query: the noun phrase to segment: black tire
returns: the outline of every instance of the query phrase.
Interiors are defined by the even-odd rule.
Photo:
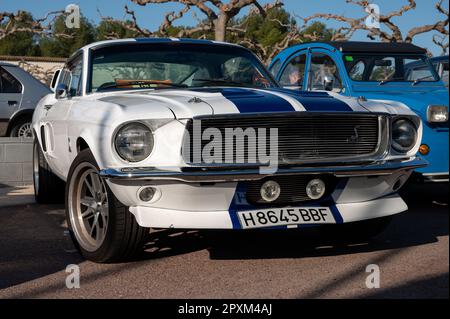
[[[325,237],[341,242],[368,241],[374,237],[382,233],[390,224],[394,216],[388,216],[384,217],[356,222],[347,223],[336,225],[326,225],[322,226],[321,230]]]
[[[38,204],[60,204],[64,203],[64,195],[65,183],[51,171],[51,169],[45,159],[38,141],[35,138],[33,148],[33,180],[35,199]]]
[[[149,228],[140,227],[131,212],[117,199],[109,188],[106,182],[100,179],[106,192],[107,197],[106,207],[108,214],[106,225],[106,229],[103,240],[99,246],[93,249],[87,249],[83,243],[80,227],[77,223],[82,223],[76,218],[78,206],[82,207],[77,201],[81,202],[78,196],[78,191],[81,194],[82,185],[80,188],[81,178],[86,171],[82,168],[86,166],[88,169],[95,168],[97,176],[99,168],[92,153],[89,149],[85,149],[78,154],[71,166],[68,177],[66,188],[66,216],[70,233],[73,241],[76,247],[83,257],[91,261],[100,263],[121,262],[135,259],[142,251],[144,246],[145,240],[149,233]],[[96,208],[100,211],[102,208]]]
[[[29,129],[27,130],[28,134],[25,135],[27,136],[20,136],[23,137],[28,138],[32,138],[31,124],[32,120],[31,117],[24,117],[16,122],[10,131],[10,137],[19,137],[19,135],[21,127],[27,124],[29,125]]]

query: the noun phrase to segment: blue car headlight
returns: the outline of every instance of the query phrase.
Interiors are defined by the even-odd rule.
[[[401,153],[406,153],[413,149],[417,141],[418,135],[418,131],[414,123],[408,119],[404,118],[399,118],[393,122],[392,127],[392,147],[397,151]]]
[[[443,123],[448,121],[449,117],[448,108],[447,106],[437,105],[429,105],[427,109],[427,121],[430,123]]]

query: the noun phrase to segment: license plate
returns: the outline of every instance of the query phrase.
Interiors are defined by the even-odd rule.
[[[241,211],[237,212],[242,228],[246,229],[251,228],[259,228],[277,226],[283,226],[305,224],[331,224],[336,223],[329,207],[290,207],[288,208],[277,208]]]

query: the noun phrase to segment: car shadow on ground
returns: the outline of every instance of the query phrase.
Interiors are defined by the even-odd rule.
[[[407,189],[408,196],[407,200],[410,210],[395,217],[387,229],[381,234],[369,241],[339,241],[326,235],[319,227],[283,230],[229,231],[191,231],[163,230],[151,232],[148,239],[145,252],[141,259],[149,259],[167,257],[205,249],[209,251],[211,259],[248,259],[316,257],[378,251],[422,245],[436,242],[440,236],[448,236],[449,229],[448,194],[448,185],[439,185],[436,190],[424,192],[423,187]]]
[[[149,234],[145,252],[136,260],[142,262],[199,251],[207,249],[211,259],[248,259],[316,257],[395,249],[432,243],[437,241],[439,236],[448,236],[449,218],[447,202],[448,186],[443,195],[436,196],[435,192],[425,193],[421,190],[415,195],[408,191],[409,211],[396,217],[387,230],[369,242],[338,242],[332,238],[324,238],[317,228],[307,228],[299,230],[274,230],[242,232],[230,231],[195,231],[159,230],[153,231]],[[65,234],[64,208],[56,205],[33,205],[28,205],[0,208],[0,289],[6,288],[62,271],[70,264],[78,264],[84,260],[76,251],[68,238]],[[131,265],[125,265],[123,269],[129,269]]]

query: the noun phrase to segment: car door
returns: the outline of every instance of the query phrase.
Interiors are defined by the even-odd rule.
[[[80,98],[82,94],[82,70],[83,62],[82,55],[80,54],[68,62],[60,75],[59,84],[63,85],[67,88],[65,96],[58,97],[56,103],[46,105],[47,112],[44,117],[45,125],[44,133],[48,138],[46,141],[47,157],[50,165],[57,175],[64,178],[68,170],[68,166],[70,162],[69,153],[68,128],[69,123],[68,118],[72,107]]]
[[[341,94],[345,94],[345,85],[344,80],[345,78],[342,72],[342,68],[339,62],[334,59],[331,54],[329,54],[327,50],[321,49],[313,49],[310,56],[309,66],[307,76],[307,91],[327,91]]]
[[[291,57],[287,63],[282,67],[282,71],[279,73],[278,80],[281,86],[288,89],[297,90],[305,90],[305,84],[307,71],[308,51],[306,50],[302,50]]]
[[[13,114],[19,109],[22,99],[23,86],[18,79],[17,79],[9,72],[3,67],[0,67],[0,136],[5,135],[8,122]]]

